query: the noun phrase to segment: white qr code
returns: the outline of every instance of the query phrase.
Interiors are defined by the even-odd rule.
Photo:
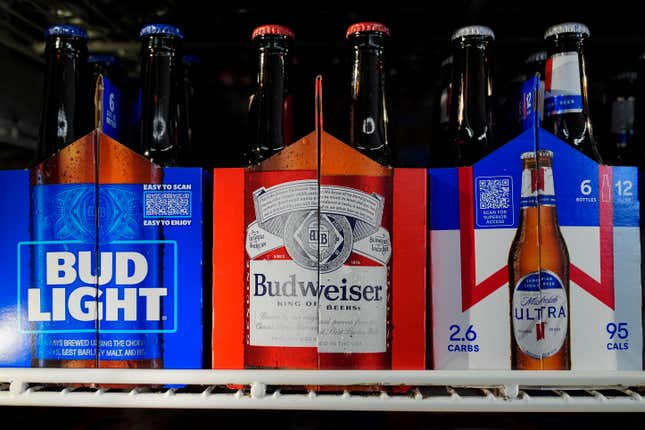
[[[479,178],[478,181],[479,205],[479,210],[494,209],[509,209],[511,204],[511,189],[510,178],[503,178]]]
[[[191,217],[191,192],[172,192],[160,191],[158,192],[147,192],[145,195],[145,217]]]

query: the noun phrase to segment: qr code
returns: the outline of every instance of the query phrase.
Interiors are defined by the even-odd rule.
[[[183,191],[175,192],[159,191],[161,192],[149,192],[145,194],[145,217],[191,217],[191,193]]]
[[[509,209],[511,204],[511,187],[510,178],[481,178],[478,180],[479,202],[479,210],[492,209]]]

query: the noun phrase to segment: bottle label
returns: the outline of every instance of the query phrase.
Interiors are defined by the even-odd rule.
[[[19,308],[21,312],[21,331],[33,334],[36,338],[35,358],[50,360],[139,360],[160,358],[162,354],[161,333],[176,331],[177,252],[175,243],[163,240],[159,223],[145,219],[155,213],[154,198],[141,184],[130,185],[58,184],[54,185],[36,185],[32,189],[32,241],[19,243]]]
[[[320,352],[335,353],[374,353],[386,351],[389,261],[392,252],[389,232],[384,226],[384,195],[338,184],[320,185],[317,179],[303,179],[276,184],[272,186],[255,188],[253,194],[253,220],[247,227],[246,248],[248,257],[249,291],[248,341],[251,345],[264,346],[317,347]],[[268,173],[256,173],[256,179]]]
[[[559,352],[566,340],[568,327],[568,306],[566,292],[560,278],[553,272],[544,270],[530,273],[519,280],[514,289],[512,301],[513,336],[521,351],[533,358],[538,359],[552,356]]]
[[[583,108],[582,99],[582,88],[580,78],[580,71],[579,56],[577,52],[565,52],[552,55],[547,61],[546,68],[545,90],[544,115],[549,116],[567,113],[571,113],[582,112]]]
[[[541,166],[538,168],[528,169],[524,169],[522,173],[522,190],[520,202],[520,208],[528,208],[540,206],[555,206],[556,202],[553,179],[553,172],[551,167]]]

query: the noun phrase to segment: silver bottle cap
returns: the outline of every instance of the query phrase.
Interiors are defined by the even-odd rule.
[[[568,33],[577,33],[582,34],[586,36],[590,36],[590,31],[588,27],[581,23],[570,22],[566,23],[563,23],[549,27],[546,31],[544,35],[545,39],[551,36],[556,35]]]
[[[491,28],[484,26],[468,26],[457,29],[451,36],[451,41],[459,38],[473,36],[482,36],[491,37],[494,41],[495,35]]]

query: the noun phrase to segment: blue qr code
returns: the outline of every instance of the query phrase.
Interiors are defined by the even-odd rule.
[[[479,210],[494,209],[509,209],[511,204],[511,193],[510,178],[505,178],[482,178],[478,180],[479,204]]]
[[[191,192],[181,191],[177,192],[167,191],[154,191],[145,194],[145,217],[191,217]]]

